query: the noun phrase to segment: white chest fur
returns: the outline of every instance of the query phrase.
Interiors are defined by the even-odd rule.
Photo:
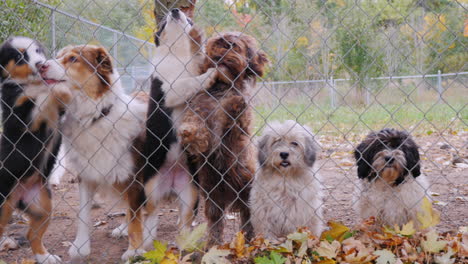
[[[113,91],[108,93],[98,102],[93,100],[82,94],[76,94],[74,99],[67,113],[64,129],[64,143],[67,159],[72,169],[78,173],[81,180],[99,184],[108,185],[125,181],[134,174],[134,163],[131,154],[131,149],[133,141],[141,132],[144,127],[144,119],[146,115],[146,105],[120,92]],[[99,118],[102,109],[111,105],[108,115]]]

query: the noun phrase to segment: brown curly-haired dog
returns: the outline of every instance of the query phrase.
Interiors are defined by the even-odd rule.
[[[264,68],[268,61],[265,53],[257,48],[257,44],[255,39],[239,32],[229,32],[209,39],[206,48],[207,57],[205,66],[205,70],[217,66],[218,72],[217,80],[209,89],[199,92],[189,103],[190,110],[185,114],[181,127],[178,132],[182,143],[185,147],[188,154],[189,166],[198,184],[205,199],[205,213],[210,228],[208,246],[222,242],[222,237],[224,226],[223,216],[226,209],[240,210],[242,230],[246,232],[247,238],[253,237],[253,229],[250,223],[250,213],[248,205],[250,189],[250,182],[255,170],[255,151],[250,141],[251,137],[252,111],[248,104],[247,99],[251,90],[255,88],[256,76],[263,76]]]

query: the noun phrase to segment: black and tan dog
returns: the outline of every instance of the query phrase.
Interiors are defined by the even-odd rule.
[[[27,235],[36,258],[39,263],[56,263],[60,261],[59,257],[48,253],[43,244],[42,239],[50,221],[52,205],[50,191],[47,186],[47,179],[54,164],[61,140],[57,127],[61,115],[64,111],[65,104],[71,100],[71,94],[60,84],[42,81],[39,70],[46,59],[42,46],[36,41],[23,37],[12,37],[0,46],[1,84],[2,93],[1,100],[3,133],[1,139],[0,159],[1,163],[0,172],[0,236],[2,235],[14,210],[19,209],[24,211],[29,217],[30,228]]]

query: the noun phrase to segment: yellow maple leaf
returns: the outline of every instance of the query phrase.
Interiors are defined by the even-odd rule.
[[[316,251],[319,255],[320,256],[325,257],[331,259],[336,258],[337,255],[341,247],[341,243],[336,240],[332,241],[334,242],[322,241],[321,240],[320,245],[316,250]]]
[[[423,250],[427,252],[436,253],[437,253],[444,249],[447,244],[447,241],[442,240],[438,240],[438,235],[436,231],[432,230],[426,234],[426,239],[421,241],[421,245]]]
[[[345,236],[345,235],[349,230],[349,228],[344,225],[340,223],[330,221],[329,223],[328,221],[328,227],[329,225],[330,229],[322,233],[320,239],[322,240],[326,239],[328,240],[332,239],[340,241],[340,242],[344,240]]]
[[[431,203],[427,197],[424,197],[422,203],[421,208],[417,213],[417,217],[420,224],[419,228],[422,230],[437,225],[440,221],[440,213],[432,208],[432,204]]]
[[[400,228],[399,226],[395,225],[395,232],[398,234],[405,236],[411,236],[415,234],[416,232],[413,221],[411,221],[404,225],[403,225],[401,229]]]
[[[231,249],[232,247],[235,251],[237,259],[238,258],[242,258],[246,255],[244,254],[245,250],[245,237],[243,233],[244,232],[237,232],[235,239],[231,245]]]
[[[318,262],[314,262],[314,263],[321,264],[335,264],[336,262],[335,260],[329,259],[324,259],[326,260],[322,260]]]

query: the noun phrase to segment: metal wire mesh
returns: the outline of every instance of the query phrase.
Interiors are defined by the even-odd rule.
[[[155,22],[153,4],[167,6],[157,12],[160,17],[170,16],[172,8],[188,4],[145,0],[71,1],[67,0],[19,1],[1,0],[2,20],[0,35],[1,42],[18,34],[42,41],[52,58],[66,45],[102,45],[109,53],[119,76],[113,81],[103,80],[111,84],[108,93],[116,98],[113,106],[99,97],[67,105],[65,117],[74,121],[62,121],[60,128],[63,144],[59,152],[44,150],[57,159],[57,165],[45,176],[41,167],[35,167],[52,187],[51,224],[43,240],[49,252],[69,261],[68,249],[74,246],[82,256],[90,254],[89,261],[117,263],[132,238],[124,238],[132,218],[141,218],[133,211],[145,207],[144,202],[127,212],[127,202],[143,188],[174,191],[173,196],[159,197],[158,193],[146,194],[146,199],[158,199],[154,213],[147,208],[142,225],[153,237],[144,237],[172,243],[182,229],[178,223],[191,218],[184,215],[189,209],[195,216],[192,226],[209,221],[208,241],[229,241],[240,228],[249,231],[250,215],[226,208],[250,208],[253,219],[257,216],[247,192],[274,193],[267,181],[250,190],[253,183],[264,174],[281,173],[283,181],[302,202],[299,211],[313,210],[312,228],[333,220],[352,225],[361,222],[359,211],[352,210],[365,190],[360,184],[367,179],[358,179],[356,161],[352,154],[368,133],[391,127],[409,133],[419,146],[421,170],[430,183],[419,185],[442,214],[439,229],[447,232],[466,223],[468,188],[467,85],[468,81],[466,1],[357,1],[341,0],[319,1],[262,1],[200,0],[196,2],[193,21],[209,39],[234,30],[253,37],[270,60],[263,76],[256,76],[256,84],[241,91],[231,82],[228,90],[244,98],[245,108],[237,116],[227,110],[226,96],[211,95],[206,98],[218,103],[213,106],[186,103],[185,111],[193,111],[200,134],[205,130],[211,138],[206,151],[198,156],[189,151],[176,151],[164,143],[176,134],[180,142],[180,131],[169,131],[162,135],[145,129],[147,103],[153,102],[159,110],[164,104],[151,93],[158,70],[165,66],[153,61],[159,52],[154,43],[154,32],[162,27],[164,21]],[[261,154],[266,155],[305,155],[312,150],[314,169],[301,174],[310,175],[309,185],[296,187],[289,180],[294,172],[268,169],[271,164],[261,162]],[[31,257],[23,235],[32,218],[27,204],[13,216],[3,235],[15,238],[20,249],[0,252],[0,259],[12,262]],[[144,166],[135,171],[130,164],[149,147],[155,153],[178,154],[173,163],[155,169],[162,181],[140,180]],[[298,215],[289,215],[279,200],[289,195],[285,190],[284,197],[269,196],[263,203],[272,205],[275,216],[286,220],[284,226],[293,225]],[[9,198],[18,193],[20,201],[29,192],[20,175],[14,175],[15,186],[1,192],[4,209]],[[171,169],[177,175],[180,166],[190,174],[189,185],[177,186],[179,178],[166,180],[162,175]],[[278,153],[274,152],[277,147],[261,147],[268,136],[295,142]],[[306,135],[292,127],[284,134],[274,121],[294,120],[300,128],[306,127]],[[77,187],[90,172],[103,176],[86,190]],[[236,187],[229,177],[250,173],[252,178]],[[140,133],[154,136],[159,141],[133,143]],[[189,121],[165,111],[171,117],[176,130]],[[280,157],[285,168],[295,161],[306,167],[307,162]],[[306,137],[312,137],[317,149],[307,150]],[[164,80],[160,80],[174,90],[178,80]],[[99,70],[103,61],[94,66],[94,75],[103,78]],[[8,80],[5,64],[2,60],[2,81]],[[143,128],[131,140],[127,138],[139,125]],[[402,201],[401,193],[395,189],[392,199]],[[109,180],[116,175],[121,175],[127,173],[125,180]],[[97,129],[90,128],[95,122],[106,123]],[[2,170],[10,172],[2,155]],[[265,220],[263,231],[267,233],[271,223]],[[90,236],[83,235],[86,224],[90,229]],[[205,170],[214,177],[198,176]],[[91,116],[79,116],[84,108]],[[408,142],[404,141],[396,147],[401,150]],[[317,196],[302,196],[308,190]],[[90,217],[84,211],[93,206]],[[226,120],[215,119],[220,112]],[[196,79],[201,87],[206,79]],[[297,144],[302,146],[301,151],[294,149]],[[194,187],[195,195],[186,189]],[[187,62],[182,70],[190,70]],[[250,64],[244,71],[253,70]],[[146,164],[151,157],[143,157]],[[4,237],[0,241],[7,248]],[[418,210],[415,205],[407,210]],[[91,252],[86,251],[91,241]],[[243,51],[235,50],[237,56]]]

